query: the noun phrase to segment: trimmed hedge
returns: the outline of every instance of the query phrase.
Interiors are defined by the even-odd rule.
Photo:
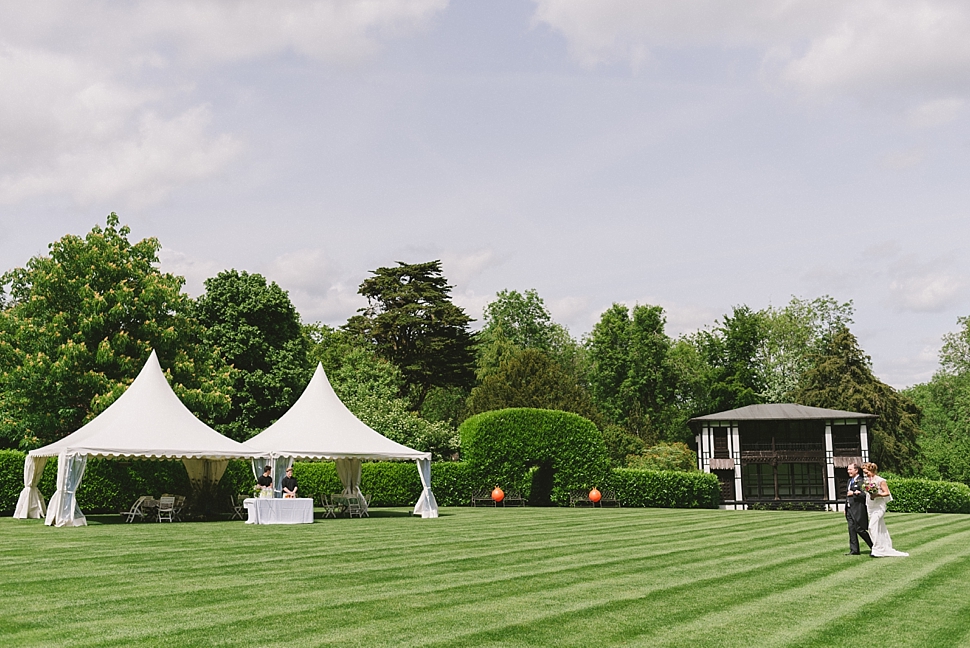
[[[963,483],[926,480],[927,479],[893,478],[886,480],[893,498],[886,509],[890,511],[912,513],[970,513],[970,487]]]
[[[189,495],[190,487],[184,468],[179,461],[123,461],[91,459],[88,464],[78,495],[79,506],[87,513],[112,512],[127,508],[139,494],[159,495],[164,492]],[[624,507],[716,508],[719,496],[718,478],[710,474],[628,469],[614,469],[608,478],[592,485],[613,488]],[[421,492],[420,477],[413,462],[367,462],[362,465],[362,490],[372,495],[373,506],[413,506]],[[432,464],[432,485],[439,506],[469,506],[471,494],[481,487],[468,462],[437,462]],[[299,481],[301,494],[312,497],[318,502],[321,494],[331,494],[343,490],[333,462],[297,463],[293,472]],[[22,486],[24,453],[16,451],[0,451],[0,511],[11,514]],[[251,470],[247,461],[231,461],[220,485],[220,492],[250,494],[253,482]],[[938,486],[951,484],[921,480],[891,480],[890,485],[896,498],[891,507],[917,500],[899,482],[916,482],[930,485],[931,492],[951,492]],[[56,458],[48,461],[40,487],[47,500],[53,492],[57,466]],[[939,502],[958,501],[939,496],[922,510],[948,512],[969,512],[965,510],[944,510]],[[523,478],[523,493],[528,493],[530,473]],[[970,494],[965,494],[964,503],[970,502]]]
[[[469,465],[472,477],[478,487],[500,486],[530,494],[530,504],[554,503],[568,504],[570,491],[589,488],[606,483],[609,467],[608,454],[601,434],[592,422],[576,414],[561,411],[529,408],[511,408],[478,414],[464,421],[459,428],[463,458]]]
[[[413,506],[420,496],[422,487],[419,474],[414,462],[364,462],[361,471],[361,491],[372,495],[371,506]],[[453,506],[468,505],[474,488],[469,476],[468,466],[463,462],[438,462],[432,464],[432,488],[439,506]],[[321,495],[338,493],[343,489],[333,462],[294,463],[294,476],[299,481],[299,494],[312,498],[319,503]]]
[[[720,500],[720,488],[717,476],[712,474],[699,472],[657,471],[627,468],[617,468],[612,471],[609,484],[614,490],[622,506],[629,507],[684,508],[717,508]]]
[[[148,494],[155,496],[168,493],[190,496],[192,488],[181,460],[125,460],[89,459],[77,495],[78,503],[82,511],[93,513],[115,512],[127,509],[138,496]],[[10,450],[0,451],[0,512],[12,514],[23,485],[24,452]],[[250,488],[253,480],[247,461],[231,461],[218,489],[228,504],[228,494]],[[56,488],[57,457],[48,460],[38,487],[48,501]]]
[[[23,487],[24,452],[12,450],[0,450],[0,512],[11,514],[15,508],[19,494]]]

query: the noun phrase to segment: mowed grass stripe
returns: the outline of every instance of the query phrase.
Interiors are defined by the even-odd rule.
[[[124,644],[245,645],[287,637],[291,645],[546,645],[552,641],[569,645],[637,644],[650,638],[678,646],[679,628],[695,634],[697,620],[745,619],[758,627],[758,636],[777,636],[781,642],[804,640],[841,625],[839,618],[814,624],[808,611],[830,610],[842,594],[828,592],[830,581],[858,578],[853,572],[870,570],[868,563],[899,562],[917,595],[907,599],[906,587],[892,595],[913,611],[921,608],[920,588],[947,587],[947,575],[916,574],[922,544],[933,554],[966,546],[970,520],[960,516],[890,516],[890,527],[899,547],[915,552],[913,559],[890,561],[844,558],[845,528],[841,515],[822,513],[683,511],[667,510],[450,509],[437,521],[421,521],[393,511],[369,520],[329,520],[305,527],[250,527],[237,523],[107,526],[55,530],[11,520],[0,520],[0,564],[14,585],[6,600],[17,602],[0,619],[0,631],[23,645],[119,645]],[[151,615],[164,609],[168,627],[127,623],[128,616]],[[966,621],[945,613],[949,636],[966,636]],[[764,615],[764,608],[780,600],[796,610]],[[805,598],[809,603],[795,605],[778,591]],[[289,607],[281,600],[284,586],[294,599]],[[268,602],[259,602],[256,591],[270,591]],[[964,536],[954,548],[946,544],[953,536]],[[802,624],[799,632],[781,632]],[[71,578],[56,578],[63,569]]]

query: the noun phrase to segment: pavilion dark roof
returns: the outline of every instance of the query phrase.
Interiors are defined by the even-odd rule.
[[[715,413],[690,419],[689,423],[708,421],[800,420],[839,419],[876,419],[878,415],[814,407],[785,403],[787,404],[763,404],[751,405],[732,410]]]

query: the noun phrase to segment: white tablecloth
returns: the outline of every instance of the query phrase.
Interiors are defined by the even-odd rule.
[[[281,498],[277,499],[259,498],[248,498],[243,501],[248,514],[247,524],[297,524],[313,522],[313,500],[309,498]]]

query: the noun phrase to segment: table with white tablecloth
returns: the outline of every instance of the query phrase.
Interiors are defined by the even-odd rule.
[[[300,524],[313,522],[313,498],[248,498],[243,501],[248,514],[247,524]]]

